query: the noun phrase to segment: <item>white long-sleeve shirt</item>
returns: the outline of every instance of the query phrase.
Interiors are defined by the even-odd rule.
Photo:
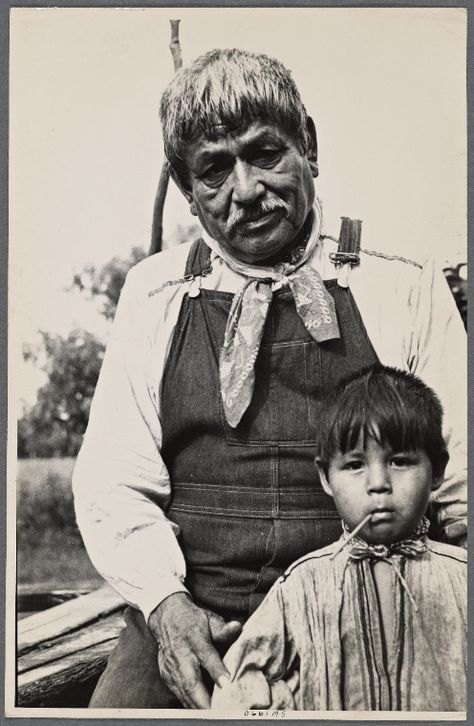
[[[160,415],[160,391],[164,367],[183,297],[195,283],[183,279],[189,243],[147,258],[129,271],[122,293],[91,409],[89,423],[75,468],[73,483],[77,519],[88,553],[95,567],[128,602],[141,610],[146,619],[161,601],[174,592],[185,591],[185,562],[176,538],[177,528],[162,512],[170,497],[172,484],[160,454],[162,435]],[[433,496],[441,525],[452,542],[466,533],[467,504],[466,463],[466,338],[463,324],[443,275],[430,260],[421,266],[383,255],[362,252],[360,266],[351,269],[349,285],[380,362],[416,373],[439,394],[445,412],[444,425],[450,457],[445,483]],[[204,289],[236,292],[243,279],[213,252],[212,272],[198,281]],[[319,244],[309,262],[326,280],[338,276],[328,256],[337,246],[327,238]]]

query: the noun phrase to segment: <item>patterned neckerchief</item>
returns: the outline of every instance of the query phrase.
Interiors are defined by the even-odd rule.
[[[311,257],[319,242],[321,227],[321,207],[316,199],[313,208],[313,223],[304,251],[297,250],[291,261],[281,262],[273,267],[250,265],[234,259],[214,240],[206,238],[206,242],[217,255],[232,269],[243,277],[243,283],[234,296],[228,318],[220,358],[220,374],[221,392],[226,418],[230,426],[235,428],[250,404],[253,394],[255,382],[254,366],[260,347],[265,323],[273,295],[273,291],[283,286],[288,286],[294,297],[297,312],[311,336],[318,342],[339,338],[339,330],[333,298],[326,289],[318,271],[306,263]]]

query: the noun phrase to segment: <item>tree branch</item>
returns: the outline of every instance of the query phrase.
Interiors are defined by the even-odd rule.
[[[153,216],[151,242],[149,252],[150,256],[162,250],[163,218],[164,207],[168,186],[170,173],[169,162],[165,160],[162,167],[155,197]],[[182,65],[182,56],[179,35],[179,27],[180,19],[176,20],[170,20],[171,30],[171,40],[169,46],[173,60],[175,73]]]
[[[175,73],[182,67],[182,58],[180,42],[179,37],[179,27],[180,19],[176,20],[170,20],[171,30],[171,39],[169,47],[172,55],[174,66]]]

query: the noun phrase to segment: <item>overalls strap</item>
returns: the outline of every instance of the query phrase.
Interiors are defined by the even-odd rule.
[[[203,271],[209,268],[210,264],[210,257],[211,251],[202,238],[199,238],[192,243],[186,263],[185,272],[185,276],[197,276],[201,275]]]

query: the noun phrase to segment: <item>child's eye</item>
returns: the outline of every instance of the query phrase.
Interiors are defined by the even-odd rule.
[[[363,461],[359,460],[352,460],[345,462],[343,466],[343,469],[351,471],[357,471],[363,468],[364,464]]]
[[[396,468],[402,468],[414,465],[416,462],[413,456],[406,454],[398,454],[392,456],[390,460],[390,465]]]

